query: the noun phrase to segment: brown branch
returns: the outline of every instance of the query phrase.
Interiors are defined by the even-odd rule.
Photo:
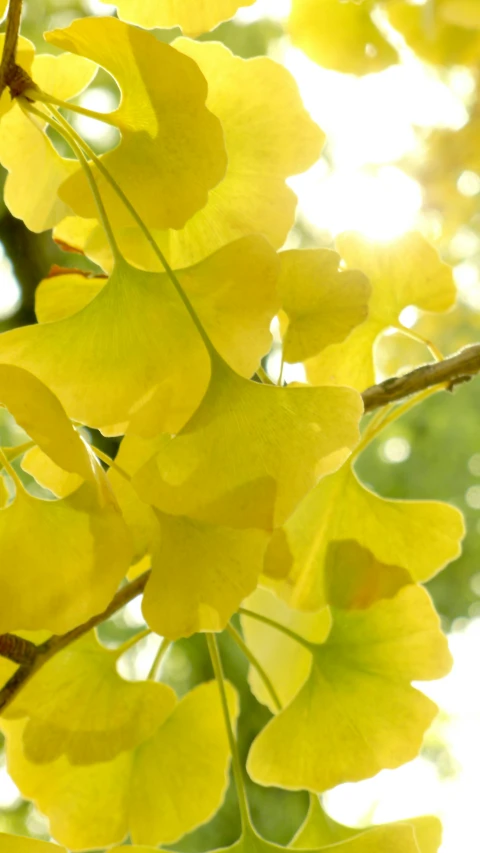
[[[0,691],[0,712],[4,711],[23,687],[49,659],[114,614],[143,591],[150,576],[150,569],[124,587],[117,593],[104,611],[70,631],[62,635],[55,635],[42,644],[37,646],[29,642],[29,660],[23,663],[15,672]],[[12,635],[1,635],[0,642],[4,637]],[[21,639],[15,637],[15,641]]]
[[[27,72],[16,63],[16,58],[22,10],[23,0],[10,0],[7,18],[7,25],[3,50],[0,66],[0,97],[3,93],[4,89],[8,86],[13,98],[17,97],[27,89],[36,87]]]
[[[419,367],[405,375],[391,378],[379,384],[367,388],[362,394],[366,413],[432,387],[445,385],[447,390],[452,390],[458,384],[468,381],[475,375],[480,372],[480,344],[475,344],[461,350],[457,353],[439,362],[430,363]]]

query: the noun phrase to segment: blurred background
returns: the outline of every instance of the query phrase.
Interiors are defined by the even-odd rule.
[[[407,307],[400,317],[406,334],[387,332],[377,344],[378,379],[431,360],[428,350],[408,333],[432,339],[445,356],[480,338],[480,17],[476,0],[391,1],[378,8],[366,3],[380,41],[359,43],[354,70],[333,58],[331,49],[322,65],[322,44],[315,47],[315,61],[292,42],[287,33],[291,0],[258,0],[202,39],[220,40],[241,57],[265,54],[285,64],[297,81],[306,107],[328,136],[322,160],[307,173],[289,181],[299,198],[297,221],[287,247],[331,246],[337,234],[353,228],[380,242],[419,228],[453,267],[459,295],[456,309],[438,318]],[[445,829],[442,853],[478,853],[477,793],[480,787],[480,692],[477,663],[480,651],[480,379],[459,387],[453,395],[439,392],[390,427],[362,455],[356,468],[363,481],[387,498],[441,498],[458,506],[466,515],[468,532],[462,556],[428,585],[449,636],[456,667],[445,681],[423,688],[442,708],[419,758],[397,771],[385,771],[367,782],[341,786],[324,797],[324,807],[338,820],[356,827],[430,812],[441,816]],[[72,260],[53,243],[50,234],[34,235],[0,203],[0,331],[34,321],[34,290],[53,264],[72,265]],[[308,796],[251,787],[253,819],[260,832],[272,840],[287,844],[307,812]],[[46,52],[42,31],[64,26],[79,15],[114,14],[116,8],[94,0],[31,0],[25,3],[23,34]],[[48,825],[31,804],[25,803],[7,773],[0,754],[0,830],[48,838]],[[202,637],[176,643],[166,662],[163,675],[181,694],[211,675]],[[233,646],[222,637],[228,674],[242,695],[241,744],[243,752],[270,715],[245,689],[245,663]],[[213,822],[173,847],[185,851],[203,851],[235,841],[239,828],[233,792]],[[144,625],[137,600],[101,629],[106,643],[120,643]],[[107,74],[100,74],[78,103],[101,112],[113,109],[118,95]],[[159,641],[151,636],[124,658],[124,675],[135,679],[147,672]],[[75,115],[75,127],[99,153],[116,142],[106,125]],[[21,443],[21,435],[4,410],[0,410],[2,444]],[[96,434],[95,443],[114,454],[115,445]],[[278,352],[273,352],[267,365],[273,376],[278,369]],[[88,261],[75,254],[73,265],[95,269]],[[171,41],[179,30],[157,32],[160,39]],[[402,6],[421,23],[415,30]],[[467,18],[452,13],[457,7],[466,10]]]

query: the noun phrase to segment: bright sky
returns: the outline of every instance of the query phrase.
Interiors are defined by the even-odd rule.
[[[274,47],[274,57],[283,60],[297,81],[306,107],[327,134],[333,165],[332,172],[323,160],[307,173],[289,181],[299,197],[299,214],[315,228],[335,234],[354,228],[377,240],[392,238],[415,226],[421,203],[421,188],[395,165],[395,160],[414,151],[419,142],[415,127],[460,127],[466,120],[465,102],[472,91],[473,82],[468,73],[456,70],[446,82],[408,55],[403,64],[376,75],[360,79],[323,70],[289,45],[286,39]],[[480,647],[480,619],[475,619],[451,635],[450,642],[455,662],[453,673],[445,680],[425,688],[443,709],[426,740],[432,743],[444,742],[448,752],[448,767],[438,767],[422,757],[396,771],[386,771],[362,783],[341,786],[327,796],[326,802],[333,816],[343,822],[355,824],[390,821],[428,812],[438,814],[444,822],[445,835],[441,853],[479,853],[478,794],[480,787],[480,688],[477,676]],[[0,247],[0,319],[15,312],[20,292],[9,263]],[[248,23],[264,16],[278,18],[287,17],[291,0],[262,0],[237,12],[238,22]],[[477,268],[468,259],[467,234],[458,252],[464,258],[455,270],[459,287],[480,305]],[[4,769],[0,767],[0,807],[11,807],[17,802],[18,792]],[[98,87],[85,95],[84,105],[101,111],[112,109],[108,93]],[[91,141],[98,139],[105,126],[77,116],[76,128]],[[395,444],[385,450],[386,460],[400,465],[408,456],[409,448]],[[480,182],[476,175],[465,176],[465,194],[480,192]],[[98,14],[109,10],[97,0],[85,0],[86,11]],[[139,618],[137,602],[130,606],[132,624]]]

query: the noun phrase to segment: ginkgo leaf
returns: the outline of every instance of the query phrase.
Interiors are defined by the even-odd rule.
[[[367,319],[352,332],[346,341],[331,346],[306,363],[308,378],[315,384],[334,384],[349,385],[362,391],[375,382],[373,355],[373,344],[380,333],[393,326],[399,328],[399,315],[406,306],[414,305],[426,311],[443,312],[454,306],[456,292],[451,268],[441,261],[435,249],[418,233],[409,233],[390,243],[381,244],[370,242],[359,234],[347,233],[337,238],[336,246],[349,268],[360,269],[368,276],[372,288]]]
[[[6,484],[5,479],[0,475],[0,509],[4,507],[8,503],[9,497],[9,493]]]
[[[118,434],[125,431],[125,425],[143,403],[149,406],[136,416],[132,429],[152,435],[162,429],[174,432],[182,426],[198,405],[207,387],[210,375],[210,360],[203,344],[178,294],[166,275],[142,272],[123,261],[118,262],[112,275],[95,298],[91,299],[91,290],[81,282],[79,288],[87,303],[80,311],[57,321],[13,330],[0,338],[0,359],[26,367],[47,383],[58,396],[71,417],[83,423]],[[226,247],[197,266],[180,272],[178,277],[214,344],[235,369],[250,377],[272,342],[269,326],[278,306],[276,291],[277,259],[274,251],[262,237],[251,236]],[[50,279],[43,285],[41,300],[50,285],[60,299],[59,289],[63,283],[67,310],[79,299],[69,295],[78,285],[78,279],[69,276]]]
[[[224,180],[211,192],[206,206],[191,218],[184,228],[163,233],[155,231],[155,238],[175,268],[195,263],[232,241],[252,233],[263,234],[276,249],[283,244],[295,218],[296,196],[285,182],[287,177],[307,170],[319,158],[325,137],[323,133],[306,112],[295,81],[285,68],[265,56],[246,60],[234,55],[221,43],[202,43],[182,38],[174,42],[175,48],[195,61],[207,79],[209,88],[207,105],[222,122],[228,156],[228,166]],[[84,250],[105,268],[105,239],[102,234],[92,234],[92,223],[85,223],[83,240],[80,225],[70,220],[56,230],[56,238]],[[158,269],[158,261],[138,230],[131,229],[117,235],[123,253],[133,262],[147,269]]]
[[[0,405],[4,405],[14,417],[18,425],[22,427],[39,447],[60,467],[66,471],[77,475],[82,479],[95,480],[95,467],[86,445],[74,429],[60,402],[48,387],[31,373],[21,367],[10,364],[0,364]]]
[[[224,177],[226,158],[222,128],[219,120],[206,108],[207,82],[195,62],[170,46],[159,41],[150,33],[110,17],[75,19],[68,28],[47,33],[46,40],[66,51],[89,58],[108,71],[116,81],[122,93],[122,99],[118,108],[103,119],[120,130],[122,137],[120,144],[102,157],[104,165],[118,182],[147,225],[158,228],[182,228],[188,218],[205,205],[209,191]],[[77,166],[77,174],[66,181],[60,193],[61,198],[82,217],[96,217],[96,208],[83,172]],[[113,225],[130,225],[130,216],[111,188],[96,168],[92,167]]]
[[[437,0],[428,18],[421,7],[413,3],[394,0],[386,8],[389,22],[401,33],[410,48],[422,59],[434,64],[445,65],[473,65],[477,63],[480,46],[480,38],[478,32],[468,29],[461,25],[455,26],[458,22],[443,14],[443,6],[449,4],[442,0]],[[459,5],[457,0],[455,6]]]
[[[40,282],[35,291],[35,311],[38,323],[54,322],[75,314],[92,301],[100,292],[105,285],[107,280],[105,275],[92,275],[79,270],[63,269],[54,268],[47,277]]]
[[[282,705],[288,704],[298,692],[310,674],[312,659],[310,652],[303,646],[281,631],[252,617],[242,616],[241,621],[245,641],[268,674]],[[307,613],[293,610],[269,590],[259,588],[242,603],[243,607],[272,619],[298,634],[309,642],[322,643],[328,635],[331,625],[331,616],[328,607],[314,613]],[[278,712],[263,681],[255,668],[250,666],[248,680],[252,691],[258,700],[269,707],[272,712]]]
[[[457,26],[475,29],[480,29],[480,10],[477,0],[444,0],[440,7],[440,13],[442,18],[446,21]]]
[[[83,481],[81,477],[77,474],[66,471],[54,463],[52,459],[48,456],[38,447],[34,447],[25,454],[21,461],[21,466],[22,470],[29,474],[44,488],[49,490],[56,496],[60,498],[66,497],[78,489]]]
[[[325,249],[312,250],[294,250],[282,252],[279,256],[281,262],[278,289],[287,321],[283,330],[283,354],[285,361],[293,363],[302,361],[317,354],[327,346],[343,341],[355,327],[364,321],[367,315],[370,286],[364,274],[360,272],[339,270],[340,256],[335,252]]]
[[[9,173],[5,186],[5,202],[14,216],[23,219],[30,231],[39,232],[51,228],[72,211],[70,207],[58,197],[58,191],[63,182],[78,169],[77,161],[62,157],[45,133],[46,123],[34,116],[26,115],[18,104],[14,103],[8,113],[2,117],[0,139],[0,161]],[[57,57],[46,55],[35,56],[30,72],[39,88],[47,91],[54,97],[68,100],[81,92],[90,82],[97,70],[97,66],[92,62],[81,57],[64,54]]]
[[[397,53],[380,32],[371,19],[372,6],[371,2],[356,3],[333,0],[293,0],[289,29],[293,43],[304,50],[309,57],[324,67],[337,71],[359,75],[383,70],[398,61]]]
[[[4,833],[0,833],[0,853],[67,853],[66,849],[50,843],[16,835],[12,835]]]
[[[256,0],[117,0],[116,4],[119,17],[123,20],[133,23],[148,29],[158,27],[169,28],[180,26],[186,35],[195,36],[213,29],[221,22],[232,17],[239,8],[252,5]]]
[[[243,599],[256,587],[263,565],[263,559],[268,540],[266,534],[259,530],[241,530],[209,525],[186,518],[177,518],[159,514],[158,529],[152,548],[152,574],[145,591],[142,606],[143,615],[150,627],[158,633],[173,640],[201,631],[216,631],[223,630]]]
[[[211,817],[221,804],[228,784],[229,750],[217,685],[212,682],[198,686],[183,698],[153,736],[131,751],[123,752],[112,761],[86,766],[74,766],[64,757],[45,765],[32,763],[23,752],[23,732],[26,722],[2,720],[2,727],[7,737],[7,759],[10,774],[24,795],[33,800],[49,819],[51,832],[54,838],[72,850],[103,847],[118,843],[130,832],[133,843],[155,845],[172,842]],[[226,684],[232,716],[236,716],[235,690]]]
[[[130,564],[130,540],[127,529],[113,498],[94,484],[86,482],[74,493],[60,502],[35,499],[18,484],[15,500],[0,512],[0,633],[21,629],[36,630],[47,629],[54,633],[66,632],[105,608],[111,599]]]
[[[356,853],[398,853],[420,853],[413,827],[406,824],[399,824],[393,827],[375,827],[368,833],[359,834],[352,838],[342,843],[306,850],[305,853]],[[252,827],[249,827],[238,842],[232,846],[215,851],[215,853],[284,853],[289,849],[269,842],[261,838]],[[152,847],[138,847],[134,845],[130,847],[114,848],[118,851],[123,850],[127,853],[156,853]]]
[[[329,467],[330,455],[344,448],[352,448],[358,440],[358,424],[362,408],[360,397],[351,389],[298,387],[281,388],[248,381],[237,375],[217,356],[214,361],[210,385],[201,405],[186,426],[175,436],[164,435],[160,438],[155,456],[132,479],[142,498],[164,512],[237,528],[260,527],[270,530],[288,517],[300,499]]]
[[[440,678],[449,671],[451,664],[447,643],[439,628],[439,619],[426,592],[418,586],[406,586],[393,599],[380,601],[365,611],[333,611],[333,626],[327,641],[321,646],[311,646],[313,661],[310,676],[291,704],[270,721],[253,742],[246,767],[253,780],[261,784],[321,792],[344,782],[368,778],[385,768],[394,768],[414,758],[420,748],[423,736],[438,710],[433,702],[410,685],[411,681]]]
[[[412,578],[408,571],[400,566],[387,565],[379,561],[370,550],[362,546],[355,540],[342,539],[329,542],[325,557],[325,584],[327,601],[336,608],[345,609],[364,609],[381,599],[394,597],[401,588],[413,582]]]
[[[442,839],[442,828],[439,819],[432,816],[418,817],[381,826],[364,829],[351,828],[338,823],[334,820],[322,809],[318,797],[311,795],[309,810],[304,823],[295,836],[290,846],[296,849],[319,848],[332,844],[339,844],[339,850],[343,849],[340,842],[363,835],[366,841],[370,836],[375,842],[370,849],[373,851],[379,850],[375,835],[379,829],[383,832],[386,846],[390,839],[394,840],[399,826],[406,825],[413,827],[418,847],[419,853],[437,853]]]
[[[328,593],[332,591],[331,579],[344,560],[345,552],[338,548],[338,542],[355,540],[377,560],[389,567],[395,567],[394,574],[398,577],[398,567],[405,569],[417,581],[428,580],[461,553],[461,542],[465,532],[463,517],[459,510],[445,503],[434,501],[388,500],[379,496],[361,484],[350,466],[346,464],[337,472],[323,479],[302,502],[281,530],[275,532],[266,556],[265,572],[272,577],[287,579],[285,590],[293,607],[317,609],[327,602]]]
[[[11,719],[27,717],[27,721],[23,733],[23,746],[26,758],[36,764],[48,764],[64,754],[72,765],[86,765],[109,761],[121,753],[133,749],[151,737],[172,713],[177,701],[172,688],[151,681],[141,682],[127,682],[116,671],[117,652],[100,645],[92,632],[52,658],[23,689],[3,715]]]

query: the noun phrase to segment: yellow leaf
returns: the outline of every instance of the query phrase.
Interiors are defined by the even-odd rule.
[[[344,782],[368,778],[385,768],[394,768],[414,758],[420,748],[423,736],[438,710],[433,702],[409,685],[411,681],[440,678],[450,670],[451,661],[446,640],[439,630],[439,619],[426,592],[420,587],[406,586],[393,599],[380,601],[365,611],[334,611],[333,626],[327,641],[321,646],[311,646],[313,661],[310,677],[291,704],[269,722],[253,743],[246,766],[253,780],[261,784],[322,792]]]
[[[256,0],[117,0],[116,4],[118,12],[120,18],[148,29],[157,27],[168,28],[180,26],[186,35],[195,36],[207,31],[211,30],[221,22],[230,18],[235,14],[239,7],[251,6]]]
[[[116,81],[122,93],[122,99],[118,108],[107,116],[107,122],[121,130],[122,139],[118,147],[102,156],[103,162],[149,226],[160,228],[182,228],[188,218],[206,204],[208,193],[225,175],[226,161],[222,129],[219,121],[205,106],[207,83],[195,63],[170,46],[160,42],[150,33],[110,17],[76,19],[67,29],[48,32],[45,39],[61,49],[87,57],[106,69]],[[79,216],[96,217],[96,208],[82,170],[78,167],[77,174],[65,182],[60,194],[62,198]],[[109,185],[94,167],[94,173],[111,220],[115,226],[130,224],[130,216]]]
[[[467,29],[448,12],[448,3],[443,0],[436,0],[435,5],[428,9],[403,0],[393,0],[386,9],[389,21],[402,35],[411,49],[422,59],[433,64],[446,65],[473,65],[477,64],[480,47],[480,38],[478,32]],[[446,15],[443,11],[444,4],[447,8]]]
[[[30,231],[39,232],[51,228],[70,212],[70,207],[58,198],[58,190],[63,182],[78,169],[77,161],[64,158],[57,151],[45,133],[46,123],[36,117],[26,115],[16,102],[2,119],[0,138],[0,161],[9,173],[5,186],[5,202],[15,217],[23,219]],[[96,65],[85,58],[64,54],[57,57],[46,55],[35,56],[30,72],[39,87],[55,97],[67,100],[78,94],[89,84],[97,69]]]
[[[291,363],[303,361],[315,355],[329,345],[342,342],[354,328],[364,321],[367,315],[370,286],[362,272],[338,270],[340,257],[336,252],[325,249],[312,250],[295,250],[282,252],[279,256],[281,262],[279,283],[278,287],[283,309],[289,322],[283,335],[283,354],[286,361]]]
[[[324,67],[337,71],[359,75],[383,70],[398,61],[397,53],[385,39],[371,19],[371,11],[372,7],[370,3],[338,2],[338,0],[293,0],[289,29],[293,43],[304,50],[309,57]]]
[[[17,422],[50,459],[65,471],[78,475],[81,479],[94,480],[96,476],[96,469],[86,445],[74,429],[58,399],[39,379],[21,367],[9,364],[0,364],[0,405],[6,406]]]
[[[439,10],[443,19],[449,23],[462,27],[476,29],[480,29],[480,10],[477,0],[444,0]]]
[[[106,276],[92,276],[82,272],[64,269],[42,280],[35,290],[35,313],[39,323],[55,322],[75,314],[92,301],[99,293],[106,284]]]
[[[61,498],[66,497],[78,489],[83,481],[78,474],[70,473],[61,468],[53,462],[51,458],[44,453],[39,447],[34,447],[25,454],[21,462],[21,469],[30,474],[42,487],[48,489],[56,496]]]
[[[282,705],[288,704],[298,692],[310,674],[312,659],[311,655],[306,648],[282,632],[252,617],[242,616],[241,621],[245,641],[270,677]],[[322,643],[328,635],[331,625],[330,609],[325,608],[315,613],[307,613],[293,610],[271,592],[265,589],[259,588],[244,601],[242,606],[246,608],[276,621],[313,643]],[[268,706],[273,713],[278,711],[256,669],[250,666],[248,678],[251,689],[257,699]]]
[[[46,842],[24,837],[0,833],[0,853],[67,853],[65,848]]]
[[[344,448],[352,448],[358,440],[358,422],[363,408],[357,392],[342,388],[278,388],[243,379],[217,357],[213,365],[212,378],[207,392],[197,412],[177,435],[160,437],[156,454],[134,477],[133,483],[142,498],[164,512],[174,515],[184,515],[201,521],[240,528],[259,527],[270,530],[288,517],[300,499],[317,481],[319,474],[332,469],[329,465],[330,455]]]
[[[418,501],[388,500],[380,497],[361,484],[348,464],[334,474],[322,480],[300,505],[281,530],[275,532],[267,553],[265,571],[271,577],[286,578],[285,593],[294,607],[316,610],[327,602],[328,590],[325,585],[338,569],[343,556],[336,543],[340,540],[356,540],[357,544],[371,552],[374,558],[388,567],[395,567],[394,574],[398,574],[398,567],[405,568],[415,581],[428,580],[461,553],[461,541],[465,533],[463,517],[459,510],[447,504],[436,501]]]
[[[176,704],[176,698],[172,688],[151,681],[141,682],[128,682],[121,678],[116,671],[117,652],[102,647],[92,632],[52,658],[27,684],[7,710],[5,717],[11,719],[28,718],[23,733],[23,747],[26,758],[36,764],[49,764],[64,754],[72,765],[86,765],[109,761],[121,753],[135,748],[152,736],[171,714]]]
[[[145,591],[142,608],[145,620],[156,632],[172,640],[189,636],[198,631],[222,631],[243,600],[256,586],[262,569],[264,554],[268,539],[266,534],[259,530],[238,530],[210,525],[186,518],[176,518],[159,514],[158,530],[152,551],[152,574]]]
[[[33,764],[24,754],[22,740],[25,722],[2,720],[2,728],[6,733],[9,772],[24,795],[34,800],[40,810],[48,816],[53,837],[73,850],[108,846],[122,841],[129,832],[134,843],[155,845],[172,842],[213,816],[222,802],[228,783],[229,750],[217,685],[212,682],[198,686],[180,701],[170,715],[151,737],[131,751],[122,753],[112,761],[86,766],[72,766],[64,756],[47,765]],[[236,716],[236,701],[234,689],[227,685],[231,713]]]
[[[381,563],[368,549],[361,546],[354,539],[332,540],[328,545],[325,561],[326,600],[337,609],[365,609],[380,599],[393,597],[399,589],[413,582],[409,573],[403,567]]]
[[[345,342],[333,345],[306,363],[308,377],[314,384],[344,384],[363,390],[375,382],[373,355],[373,344],[380,333],[391,326],[399,327],[399,315],[406,306],[413,305],[426,311],[443,312],[454,306],[456,294],[451,268],[440,261],[438,254],[419,233],[409,233],[393,242],[385,244],[376,244],[356,233],[345,233],[337,239],[337,248],[349,268],[361,269],[369,278],[372,286],[368,318],[350,334]]]
[[[174,43],[176,49],[196,62],[207,79],[209,88],[207,106],[221,120],[228,154],[228,166],[225,178],[210,194],[207,206],[192,217],[183,229],[154,234],[174,269],[196,263],[224,245],[243,236],[254,233],[263,234],[276,249],[283,244],[295,218],[296,196],[285,182],[287,177],[307,170],[319,158],[325,137],[306,112],[294,79],[285,68],[265,56],[247,60],[234,55],[221,43],[203,43],[181,38]],[[92,234],[92,225],[87,223],[86,231],[70,220],[56,231],[57,238],[84,250],[105,268],[105,239],[102,234]],[[159,269],[158,261],[137,230],[131,229],[118,234],[119,243],[124,254],[134,263],[147,269]]]
[[[339,853],[342,851],[342,841],[363,837],[366,845],[365,849],[366,853],[383,853],[395,839],[400,827],[407,825],[414,829],[419,853],[437,853],[442,837],[442,829],[440,821],[436,817],[430,816],[420,817],[366,829],[351,828],[338,823],[325,813],[320,804],[318,797],[311,795],[309,811],[305,822],[296,835],[290,846],[297,849],[317,847],[321,849],[330,844],[338,845]],[[380,847],[378,839],[383,839]],[[349,851],[348,844],[344,848]]]
[[[71,629],[105,608],[111,599],[130,564],[130,539],[121,515],[112,500],[108,501],[95,484],[85,482],[75,493],[61,501],[47,501],[35,499],[18,485],[15,501],[0,511],[0,633],[21,629],[35,630],[46,629],[56,633],[62,633]]]
[[[54,293],[64,302],[63,314],[84,301],[88,303],[75,314],[55,321],[14,330],[0,337],[0,359],[27,367],[50,386],[62,401],[70,417],[86,424],[118,434],[125,431],[125,424],[133,418],[132,429],[150,435],[162,429],[174,432],[182,426],[198,405],[206,389],[210,374],[210,360],[202,342],[178,294],[166,275],[145,273],[123,262],[117,264],[112,276],[92,300],[92,287],[76,276],[55,277],[43,283],[40,299],[40,314],[48,319]],[[277,259],[274,251],[262,237],[251,236],[227,246],[197,266],[180,272],[178,277],[214,344],[236,370],[249,376],[256,370],[261,358],[270,348],[271,337],[269,326],[278,306],[276,291]]]

